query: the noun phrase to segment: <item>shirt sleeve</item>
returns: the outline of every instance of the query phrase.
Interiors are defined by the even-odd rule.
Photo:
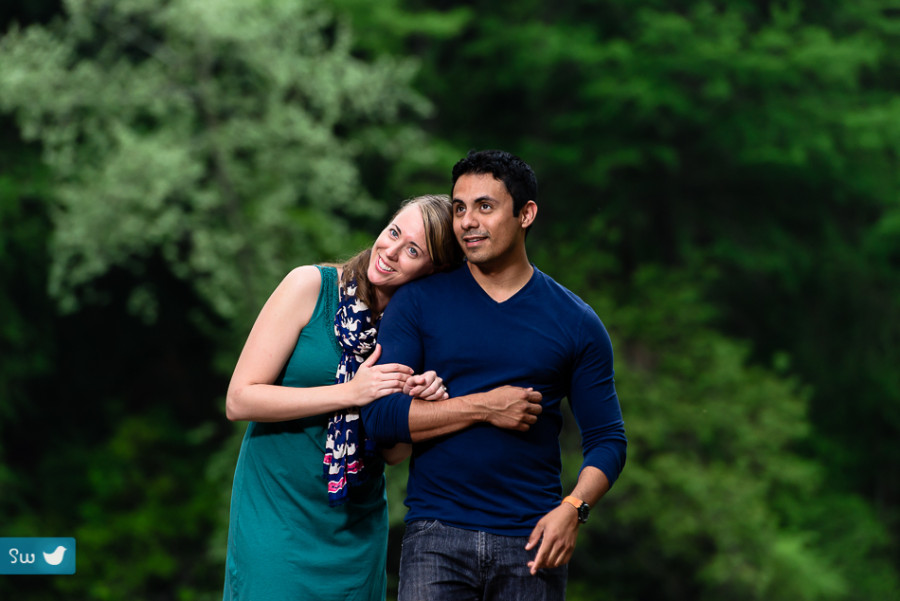
[[[383,316],[379,329],[377,341],[382,347],[382,353],[377,364],[398,363],[411,367],[415,373],[422,373],[423,349],[417,324],[418,306],[407,284],[394,294]],[[366,436],[376,441],[379,445],[389,447],[401,442],[410,443],[411,439],[409,424],[409,414],[412,398],[401,393],[397,393],[380,398],[361,408],[360,413]]]
[[[601,470],[612,485],[618,477],[625,465],[627,442],[621,410],[614,383],[613,350],[609,335],[596,313],[587,308],[578,331],[580,339],[571,377],[569,400],[581,433],[584,459],[582,467],[591,466]]]

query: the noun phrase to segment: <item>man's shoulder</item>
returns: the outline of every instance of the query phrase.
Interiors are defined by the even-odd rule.
[[[407,294],[431,294],[441,291],[451,290],[458,287],[460,279],[463,274],[460,267],[449,271],[436,273],[408,283],[400,288],[397,293],[404,292]]]
[[[437,303],[449,302],[451,297],[456,298],[455,292],[460,289],[457,270],[451,272],[441,272],[424,277],[405,284],[397,289],[392,296],[385,313],[405,312],[416,308],[420,309],[426,306],[432,307]]]
[[[541,300],[542,305],[551,313],[545,323],[553,323],[561,332],[565,332],[574,340],[584,340],[600,338],[608,339],[608,333],[600,317],[592,306],[575,293],[546,274],[535,268],[536,273],[540,279],[541,287],[546,297]]]
[[[535,275],[539,280],[545,292],[558,298],[558,302],[571,304],[571,305],[580,309],[593,311],[589,304],[568,288],[558,282],[553,278],[535,267]]]

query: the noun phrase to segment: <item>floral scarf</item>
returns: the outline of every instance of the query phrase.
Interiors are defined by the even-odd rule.
[[[365,457],[374,457],[375,443],[363,435],[358,407],[335,413],[330,419],[327,427],[326,449],[323,468],[328,485],[329,504],[334,507],[347,501],[348,486],[365,481],[368,475],[365,469]],[[348,382],[375,348],[377,331],[380,317],[373,319],[370,309],[356,297],[357,283],[355,278],[345,285],[342,281],[339,286],[339,302],[334,324],[335,333],[342,352],[335,379],[336,383]]]

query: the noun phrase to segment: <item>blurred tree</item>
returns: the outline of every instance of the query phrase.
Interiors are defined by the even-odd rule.
[[[12,27],[0,41],[0,109],[13,117],[29,147],[16,142],[3,158],[30,152],[0,179],[4,236],[0,251],[24,255],[25,261],[3,262],[4,348],[23,355],[0,368],[0,385],[14,392],[0,406],[3,437],[0,506],[5,509],[2,536],[72,535],[79,541],[79,566],[75,578],[0,580],[0,597],[122,599],[193,599],[221,597],[221,528],[235,455],[231,427],[220,415],[226,380],[255,312],[284,273],[296,264],[345,257],[370,240],[371,219],[384,213],[385,203],[368,192],[368,183],[392,182],[392,158],[418,148],[422,139],[414,123],[430,106],[407,85],[416,65],[408,60],[364,60],[353,55],[351,31],[319,1],[69,1],[64,16],[44,26]],[[44,178],[29,180],[30,169]]]
[[[21,434],[17,425],[35,415],[37,409],[31,401],[28,383],[45,381],[52,372],[54,345],[52,334],[53,305],[43,293],[46,278],[47,242],[52,230],[41,200],[46,191],[46,169],[41,165],[38,150],[24,145],[15,152],[4,146],[0,146],[0,239],[0,355],[4,359],[0,364],[0,512],[6,516],[20,512],[26,504],[21,475],[11,468],[18,450],[12,441]],[[4,134],[12,129],[7,122],[1,122]]]
[[[14,22],[20,25],[29,25],[35,23],[45,23],[62,12],[62,0],[8,0],[0,6],[0,31],[5,31],[8,25]]]
[[[0,467],[0,513],[9,515],[22,509],[25,500],[19,495],[22,488],[17,475],[9,467],[11,457],[4,453],[4,446],[14,452],[10,443],[21,415],[31,410],[26,383],[45,379],[51,371],[53,344],[51,333],[52,305],[44,293],[47,258],[47,241],[53,231],[43,202],[48,193],[48,171],[41,162],[39,146],[24,144],[12,119],[0,114],[0,354],[4,359],[0,366],[0,442]],[[29,23],[47,21],[60,9],[57,0],[24,3],[13,1],[0,5],[0,31],[5,30],[8,22]]]
[[[716,312],[679,272],[647,267],[636,273],[629,304],[617,307],[603,294],[588,297],[611,326],[617,353],[617,387],[624,398],[630,455],[625,473],[581,535],[584,545],[572,563],[573,598],[660,599],[805,599],[809,600],[890,598],[899,585],[887,551],[889,542],[874,511],[852,495],[832,488],[829,468],[798,453],[810,436],[807,413],[809,391],[791,379],[749,363],[747,345],[730,340],[711,328]],[[580,457],[571,457],[567,465],[580,466]]]
[[[836,490],[860,492],[873,506],[895,542],[881,549],[899,566],[900,433],[900,253],[897,240],[900,205],[900,105],[898,91],[900,16],[890,2],[875,0],[858,3],[622,0],[498,3],[475,0],[464,14],[442,0],[407,0],[400,11],[443,11],[463,24],[458,36],[445,40],[425,39],[398,27],[384,27],[387,47],[402,47],[424,58],[417,85],[436,104],[438,117],[428,124],[458,156],[468,148],[505,147],[528,159],[539,175],[541,216],[529,242],[534,250],[548,248],[555,274],[577,284],[576,290],[606,290],[625,306],[636,301],[631,280],[647,263],[677,267],[716,308],[715,327],[750,342],[748,358],[767,369],[775,361],[811,385],[809,416],[816,429],[801,449],[830,467],[829,484]],[[373,24],[374,16],[359,13],[357,18]]]
[[[197,507],[214,503],[209,489],[227,489],[235,455],[228,444],[207,467],[204,462],[231,432],[208,427],[239,344],[265,294],[289,266],[348,252],[362,243],[352,234],[382,209],[376,200],[448,187],[450,165],[469,148],[499,146],[518,152],[535,167],[541,182],[540,219],[529,241],[532,260],[594,304],[616,341],[618,381],[632,444],[626,473],[583,532],[572,568],[571,598],[595,599],[597,590],[620,599],[896,598],[900,493],[900,381],[898,136],[898,14],[888,3],[608,0],[466,4],[436,0],[332,1],[343,16],[333,20],[323,1],[68,1],[68,18],[49,27],[12,30],[0,43],[0,109],[14,113],[26,139],[39,143],[54,184],[42,184],[32,145],[0,179],[4,236],[2,252],[26,258],[0,272],[7,289],[0,384],[12,392],[0,411],[5,470],[0,470],[0,504],[18,509],[3,526],[24,534],[79,524],[79,536],[120,559],[115,566],[93,561],[56,596],[107,598],[119,597],[216,597],[221,534],[213,538],[214,553],[198,561],[200,542],[213,526]],[[70,316],[50,321],[33,318],[53,306],[34,291],[47,279]],[[51,453],[31,458],[26,441],[63,433]],[[138,552],[114,534],[128,529],[147,539],[147,566]],[[83,341],[112,355],[101,376]],[[174,564],[158,550],[192,544]],[[424,63],[410,92],[414,64],[398,56],[413,55]],[[169,478],[176,478],[188,501],[177,503]],[[27,354],[7,363],[5,350]],[[419,121],[436,136],[421,137]],[[392,499],[403,494],[393,477]]]
[[[139,276],[143,260],[158,251],[172,272],[195,287],[216,312],[226,318],[253,315],[263,297],[286,270],[301,260],[347,253],[348,219],[364,220],[380,214],[383,206],[372,200],[361,185],[356,163],[416,146],[416,128],[403,126],[401,118],[426,112],[429,105],[406,86],[414,65],[400,60],[365,63],[351,56],[351,31],[331,18],[320,2],[158,2],[150,0],[112,3],[74,0],[67,3],[68,18],[52,27],[12,28],[0,45],[0,96],[3,110],[14,111],[26,139],[42,141],[45,159],[56,177],[51,289],[69,311],[91,297],[91,283],[116,266]],[[130,300],[134,309],[152,322],[158,298],[137,286]]]

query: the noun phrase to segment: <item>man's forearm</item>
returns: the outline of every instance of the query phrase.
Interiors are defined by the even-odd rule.
[[[601,470],[592,466],[585,466],[579,475],[576,485],[570,495],[582,500],[592,507],[606,494],[610,487],[609,480]]]
[[[465,429],[476,423],[483,421],[483,412],[479,415],[478,411],[474,408],[471,397],[475,395],[469,395],[433,402],[413,399],[409,412],[409,429],[412,442],[419,442]]]
[[[538,547],[534,560],[527,563],[531,574],[537,574],[538,570],[546,568],[554,568],[568,563],[575,548],[579,526],[579,511],[573,503],[563,502],[541,518],[533,530],[525,547],[526,551]],[[602,471],[592,466],[586,466],[581,472],[571,495],[592,506],[609,490],[609,480]]]
[[[487,392],[470,394],[441,401],[424,401],[420,399],[413,399],[409,408],[408,425],[412,442],[420,442],[436,437],[460,431],[477,423],[486,422],[501,428],[527,431],[534,424],[542,410],[541,403],[542,395],[531,389],[512,386],[503,386]]]

